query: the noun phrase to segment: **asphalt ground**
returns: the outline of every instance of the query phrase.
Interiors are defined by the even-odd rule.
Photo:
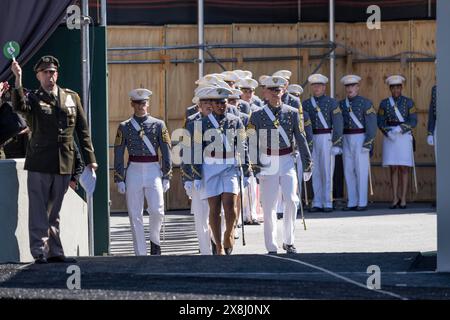
[[[73,299],[88,300],[92,299],[121,300],[193,300],[202,301],[219,299],[245,300],[250,301],[269,300],[306,299],[381,300],[450,299],[450,274],[436,273],[436,216],[429,204],[419,204],[404,210],[386,210],[380,206],[361,213],[335,212],[331,214],[306,214],[307,230],[303,230],[301,220],[297,220],[296,243],[299,253],[287,255],[281,249],[277,255],[267,255],[264,248],[263,226],[245,226],[246,247],[242,245],[242,233],[231,256],[199,256],[193,223],[193,216],[186,212],[169,212],[166,217],[165,236],[162,246],[163,256],[136,257],[132,255],[132,246],[128,218],[123,215],[114,215],[111,219],[111,255],[102,257],[80,257],[76,265],[80,272],[80,289],[68,289],[72,275],[67,264],[36,265],[32,264],[0,264],[0,298],[17,299]],[[373,274],[369,266],[379,267],[379,288],[371,289]],[[282,220],[278,220],[278,227],[281,233]]]

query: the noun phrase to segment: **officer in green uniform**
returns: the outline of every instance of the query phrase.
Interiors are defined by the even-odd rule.
[[[97,165],[85,115],[79,95],[70,89],[63,89],[57,85],[59,62],[54,56],[42,56],[33,68],[40,83],[40,88],[30,92],[26,97],[22,85],[22,71],[20,66],[15,60],[12,64],[12,70],[15,76],[15,87],[12,93],[12,100],[14,108],[28,117],[32,133],[31,139],[27,149],[25,168],[28,172],[29,220],[29,232],[31,253],[36,263],[40,264],[50,262],[76,262],[76,260],[65,256],[61,242],[59,226],[60,222],[60,211],[64,196],[68,188],[74,168],[75,155],[74,148],[74,136],[76,132],[80,145],[80,151],[84,159],[86,166],[93,170],[97,169]]]

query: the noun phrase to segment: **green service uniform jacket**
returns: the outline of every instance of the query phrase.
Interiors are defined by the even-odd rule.
[[[25,170],[55,174],[72,174],[74,170],[75,155],[74,140],[74,133],[76,132],[80,146],[80,152],[83,156],[84,161],[86,165],[96,162],[93,148],[84,111],[82,107],[79,95],[75,92],[69,89],[65,89],[58,87],[58,96],[54,97],[41,88],[31,92],[26,97],[22,88],[17,88],[13,90],[12,100],[15,110],[26,115],[32,132],[32,136],[27,149],[25,164]]]

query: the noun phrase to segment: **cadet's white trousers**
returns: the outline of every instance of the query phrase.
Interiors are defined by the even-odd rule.
[[[347,207],[352,207],[359,206],[363,207],[367,206],[368,194],[369,160],[370,162],[369,152],[362,152],[363,145],[365,138],[364,132],[359,134],[345,134],[343,137],[343,157],[344,173],[348,197]]]
[[[149,217],[149,225],[150,241],[160,246],[160,232],[164,214],[164,203],[160,164],[156,162],[144,163],[130,162],[127,170],[126,179],[126,199],[133,239],[134,249],[136,255],[147,255],[147,248],[143,220],[143,216],[144,196],[147,200]]]
[[[251,174],[248,181],[248,185],[243,191],[244,196],[243,200],[244,212],[244,220],[249,221],[256,220],[257,218],[257,185],[256,178],[252,175]]]
[[[301,196],[303,177],[303,167],[301,159],[300,154],[297,154],[296,157],[297,175],[298,187],[297,189],[299,201],[301,201]],[[277,204],[277,213],[283,213],[285,209],[282,195],[281,188],[280,187],[278,191]],[[300,203],[297,204],[300,205]]]
[[[297,209],[297,204],[299,200],[297,193],[297,175],[296,175],[294,159],[291,154],[283,156],[265,156],[268,158],[273,158],[274,162],[279,160],[279,169],[276,173],[266,174],[262,170],[259,177],[260,183],[260,199],[264,216],[264,227],[265,245],[268,252],[277,251],[277,222],[276,209],[278,193],[278,189],[280,186],[285,207],[283,218],[283,243],[290,245],[294,244],[294,238],[295,224]]]
[[[201,255],[212,255],[211,244],[211,238],[209,224],[209,207],[207,199],[201,199],[201,190],[199,191],[195,190],[195,188],[192,188],[191,207],[191,211],[194,215],[195,227],[198,239],[200,251]]]
[[[331,134],[313,134],[313,150],[312,154],[314,166],[312,177],[312,181],[314,196],[312,206],[320,208],[332,208],[332,172],[334,172],[334,156],[331,155],[331,146],[332,148]]]

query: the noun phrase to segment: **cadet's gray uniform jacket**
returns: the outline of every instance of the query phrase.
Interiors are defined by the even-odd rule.
[[[124,156],[125,148],[127,148],[129,156],[151,156],[151,153],[141,137],[139,132],[135,130],[130,119],[129,119],[121,123],[118,128],[114,146],[114,180],[116,183],[125,181]],[[163,179],[170,179],[172,174],[171,147],[171,142],[169,133],[165,124],[162,120],[152,117],[148,115],[143,117],[137,117],[133,115],[133,117],[144,131],[145,134],[153,146],[157,154],[159,149],[161,151],[162,159],[161,169]]]
[[[180,154],[182,158],[181,165],[182,181],[183,183],[187,181],[193,181],[192,166],[193,159],[192,154],[192,142],[194,131],[194,122],[202,120],[202,113],[198,112],[193,114],[187,118],[185,122],[184,127],[189,133],[189,137],[183,136],[183,141],[181,142],[183,145],[182,153]],[[183,152],[186,151],[186,154]]]
[[[397,97],[399,98],[394,98],[394,102],[399,110],[400,113],[404,119],[404,123],[400,123],[398,117],[396,116],[395,109],[391,105],[388,98],[381,101],[378,112],[377,119],[378,127],[386,137],[391,128],[398,125],[401,127],[403,133],[410,131],[417,125],[417,118],[416,109],[413,100],[404,96]]]
[[[249,163],[247,140],[245,128],[239,116],[236,116],[230,113],[226,113],[220,116],[213,112],[212,114],[216,119],[219,125],[220,129],[216,129],[208,117],[203,117],[201,125],[202,131],[201,133],[194,130],[193,143],[198,145],[201,144],[202,156],[205,149],[209,144],[215,142],[203,141],[204,133],[208,130],[219,130],[226,135],[229,129],[235,134],[230,135],[234,137],[233,141],[229,141],[234,153],[238,150],[242,150],[244,153],[242,164],[244,176],[249,177],[251,170]],[[202,164],[197,163],[193,163],[192,168],[192,175],[194,180],[202,180]],[[191,121],[187,126],[194,125],[195,121]],[[222,152],[225,152],[225,146],[224,144]],[[194,150],[199,147],[193,147]]]
[[[434,85],[432,89],[431,99],[429,108],[428,119],[428,135],[434,135],[435,126],[436,120],[436,85]]]
[[[185,117],[186,119],[190,117],[192,115],[198,112],[198,108],[197,104],[195,104],[191,106],[186,109]]]
[[[326,122],[329,129],[332,129],[332,144],[333,146],[342,148],[343,122],[342,112],[337,100],[327,96],[323,95],[320,97],[313,97],[317,104],[324,117]],[[308,113],[311,120],[313,133],[314,134],[324,128],[320,120],[318,115],[318,111],[313,105],[310,99],[306,99],[302,103],[304,110]]]
[[[248,115],[249,115],[251,111],[251,107],[249,103],[243,100],[239,100],[237,107],[240,113],[244,113]]]
[[[256,170],[259,171],[261,164],[259,155],[262,152],[266,154],[270,153],[271,154],[275,151],[285,149],[296,146],[300,152],[303,165],[304,171],[310,171],[312,162],[311,154],[306,139],[305,134],[301,125],[299,110],[285,104],[282,104],[280,107],[276,108],[268,106],[275,117],[275,121],[273,123],[263,108],[251,114],[247,133],[249,137],[250,141],[256,142],[257,145],[249,145],[250,149],[257,148],[257,165],[254,165]],[[279,133],[279,145],[275,146],[270,146],[272,129],[277,130],[275,129],[279,126],[283,127],[290,143],[289,147]],[[267,141],[260,141],[262,132],[259,130],[263,130],[267,128]],[[257,135],[256,140],[251,137],[252,133]],[[271,150],[261,150],[262,147],[266,147]]]
[[[348,98],[351,110],[364,128],[365,132],[365,141],[364,139],[363,147],[367,149],[372,150],[377,130],[377,119],[376,112],[371,101],[361,96],[357,96],[349,99]],[[344,134],[350,130],[354,129],[358,129],[358,127],[352,119],[350,115],[350,111],[346,104],[346,99],[340,101],[340,107],[342,111],[344,123]]]
[[[286,92],[285,92],[282,97],[282,101],[283,103],[288,105],[297,109],[300,107],[300,99]]]

